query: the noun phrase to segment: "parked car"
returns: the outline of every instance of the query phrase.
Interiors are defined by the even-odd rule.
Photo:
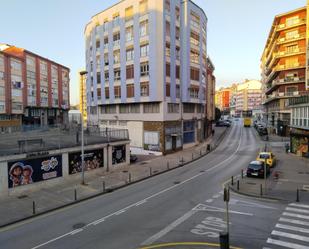
[[[132,163],[136,162],[138,158],[137,157],[136,155],[132,154],[130,154],[130,163]]]
[[[260,152],[257,157],[256,160],[259,161],[265,162],[266,160],[266,164],[270,167],[274,167],[276,165],[277,161],[275,155],[271,152]]]
[[[217,127],[230,127],[231,124],[229,122],[220,120],[221,121],[217,121],[216,124]]]
[[[259,129],[257,130],[259,135],[261,136],[268,135],[268,131],[266,127],[259,127],[261,128],[257,128]]]
[[[265,169],[264,162],[260,161],[253,161],[248,165],[246,173],[247,177],[259,177],[264,178],[264,171]],[[267,177],[270,173],[270,168],[268,167],[266,167],[266,175]]]

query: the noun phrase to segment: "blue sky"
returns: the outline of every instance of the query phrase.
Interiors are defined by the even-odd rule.
[[[78,79],[77,75],[78,69],[83,68],[85,63],[84,54],[84,40],[83,33],[85,25],[93,15],[118,2],[117,0],[0,0],[0,43],[6,43],[21,47],[69,67],[71,71],[71,104],[78,103]],[[260,79],[260,57],[274,17],[277,14],[289,11],[306,5],[306,0],[192,0],[203,9],[208,17],[208,53],[216,66],[215,74],[217,81],[217,87],[228,85],[234,82],[239,82],[245,79]]]

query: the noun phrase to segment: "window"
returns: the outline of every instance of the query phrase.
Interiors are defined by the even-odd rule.
[[[133,26],[129,26],[131,27],[127,27],[126,30],[125,35],[126,33],[126,40],[127,42],[133,40]]]
[[[103,25],[104,31],[107,31],[108,27],[108,19],[105,19]]]
[[[140,48],[140,51],[141,57],[145,57],[149,55],[149,44],[144,44],[146,45],[142,45]]]
[[[166,83],[166,97],[170,97],[170,84],[168,83]]]
[[[170,57],[171,53],[170,52],[170,43],[167,42],[166,45],[166,56]]]
[[[176,34],[175,32],[176,41],[177,39],[179,42],[180,38],[180,31],[179,27],[176,27],[176,32],[175,30]]]
[[[109,71],[105,71],[104,74],[104,79],[107,83],[109,80]]]
[[[146,97],[149,96],[149,82],[142,82],[140,85],[140,94],[142,97]]]
[[[97,72],[97,84],[100,84],[101,82],[101,73],[99,72]]]
[[[190,93],[190,97],[193,98],[198,98],[199,88],[200,87],[195,86],[191,86],[189,91]]]
[[[176,20],[179,21],[180,21],[180,9],[177,5],[175,8],[175,12]]]
[[[113,55],[114,57],[114,64],[120,63],[120,50],[115,50],[117,51],[114,51]]]
[[[290,45],[292,46],[287,46],[286,48],[286,52],[289,53],[297,52],[298,48],[298,45]]]
[[[116,105],[105,105],[101,106],[101,114],[115,114],[116,112]]]
[[[130,107],[130,113],[140,113],[140,104],[131,104]]]
[[[128,21],[133,18],[133,14],[134,14],[133,10],[133,6],[131,6],[125,9],[125,20]]]
[[[178,65],[176,65],[176,68],[175,73],[176,79],[180,79],[180,66]]]
[[[13,110],[17,110],[21,111],[22,109],[22,104],[17,102],[12,102],[12,108]]]
[[[108,47],[108,37],[106,37],[108,36],[104,37],[104,49],[107,49]]]
[[[100,67],[100,56],[97,56],[96,59],[96,63],[97,67]]]
[[[286,24],[287,26],[291,26],[299,23],[299,16],[294,16],[286,19]]]
[[[132,48],[127,50],[126,51],[126,60],[129,61],[134,60],[134,49]]]
[[[5,109],[5,103],[4,102],[0,102],[0,112],[3,112]]]
[[[149,74],[149,63],[147,62],[145,63],[141,63],[140,68],[140,76],[148,76]]]
[[[98,99],[101,99],[101,88],[97,88],[97,95]]]
[[[165,9],[167,13],[170,13],[170,0],[165,0]]]
[[[298,35],[298,30],[293,30],[286,33],[286,39],[292,39],[297,37]]]
[[[120,22],[119,13],[115,13],[117,14],[114,14],[113,19],[113,26],[115,27],[119,26],[119,20]]]
[[[21,62],[13,59],[11,61],[11,69],[14,70],[21,71]]]
[[[5,90],[3,86],[0,86],[0,96],[4,96]]]
[[[176,47],[176,59],[179,60],[180,60],[180,48],[178,47]]]
[[[130,65],[126,67],[126,79],[133,79],[134,77],[134,65]]]
[[[148,20],[146,20],[140,23],[140,36],[142,37],[148,35]]]
[[[192,80],[199,81],[199,69],[191,67],[190,74],[190,79]]]
[[[166,63],[166,76],[170,77],[171,73],[171,71],[170,64],[168,63]]]
[[[199,34],[196,33],[192,31],[191,30],[190,39],[191,44],[196,45],[194,46],[199,46]]]
[[[115,98],[121,98],[121,87],[119,86],[115,86],[114,89],[114,94]]]
[[[104,65],[107,66],[109,65],[109,59],[108,54],[104,54]]]
[[[142,15],[148,11],[148,0],[143,0],[139,2],[139,13]]]
[[[131,98],[134,97],[134,84],[129,84],[125,87],[127,87],[127,98]]]
[[[144,113],[159,113],[159,103],[145,103],[144,106]]]
[[[96,40],[96,47],[97,49],[100,48],[100,40]]]
[[[184,113],[194,113],[195,111],[195,104],[189,103],[184,103],[183,105]]]
[[[180,85],[176,85],[176,98],[180,98]]]
[[[195,28],[199,29],[200,25],[200,19],[198,15],[196,13],[192,12],[191,13],[191,26],[195,27]]]
[[[105,98],[108,99],[110,98],[109,91],[109,87],[106,87],[105,90]]]
[[[168,113],[179,113],[179,104],[173,103],[168,103]]]
[[[170,24],[167,20],[166,23],[166,36],[170,36],[171,32],[170,31]]]
[[[121,114],[125,113],[129,113],[130,112],[130,108],[128,104],[123,104],[119,106],[119,113],[123,113]]]
[[[116,81],[121,80],[121,72],[120,68],[116,68],[115,70],[114,68],[114,81]]]
[[[113,34],[113,38],[114,46],[120,45],[120,32],[115,33]]]
[[[26,62],[27,66],[34,67],[35,65],[35,59],[32,57],[27,56],[26,58]]]
[[[183,142],[184,144],[189,143],[191,143],[195,141],[195,121],[184,121],[183,124]]]
[[[190,61],[193,63],[199,64],[199,53],[197,51],[191,50],[190,53]]]

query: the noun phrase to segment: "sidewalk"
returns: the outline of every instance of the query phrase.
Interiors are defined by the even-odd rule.
[[[271,150],[277,157],[277,166],[271,169],[271,173],[266,182],[266,192],[265,194],[264,179],[248,178],[245,175],[245,167],[243,170],[244,177],[240,178],[234,180],[234,185],[229,184],[232,190],[241,194],[259,197],[295,202],[297,198],[297,189],[299,189],[299,198],[300,202],[309,202],[309,159],[299,157],[291,153],[285,153],[285,146],[286,141],[281,142],[281,137],[274,136],[267,145],[270,146]],[[239,180],[239,190],[237,186],[237,180]],[[262,196],[261,193],[261,183],[262,185]]]
[[[85,172],[85,181],[88,185],[80,185],[81,177],[78,173],[65,183],[58,184],[46,182],[45,187],[38,190],[24,192],[23,193],[0,197],[0,228],[12,223],[34,216],[33,211],[33,204],[35,204],[35,215],[45,213],[87,199],[112,191],[116,189],[150,177],[154,175],[168,171],[191,162],[209,153],[207,150],[207,145],[210,144],[212,150],[216,148],[221,141],[229,129],[222,127],[216,127],[214,136],[209,138],[206,142],[190,148],[165,156],[160,156],[144,161],[138,161],[135,163],[124,167],[112,169],[110,172],[104,172],[99,169],[92,172]]]

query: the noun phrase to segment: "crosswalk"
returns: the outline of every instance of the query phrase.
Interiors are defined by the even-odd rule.
[[[285,209],[280,217],[278,222],[275,226],[274,230],[271,232],[271,236],[267,240],[267,244],[272,248],[281,248],[304,249],[309,249],[309,205],[307,205],[296,203],[290,203]]]

